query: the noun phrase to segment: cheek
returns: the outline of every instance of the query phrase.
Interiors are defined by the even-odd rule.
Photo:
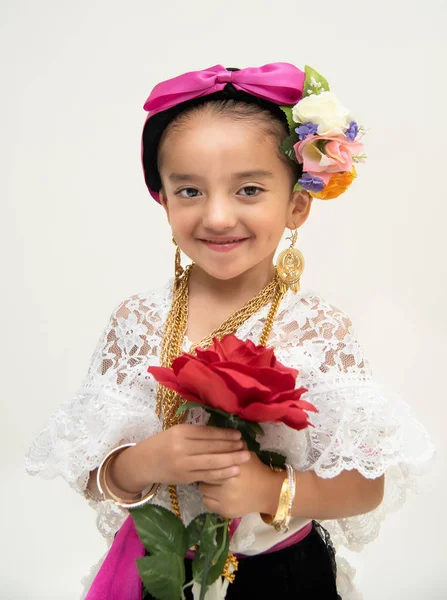
[[[252,220],[253,231],[257,233],[258,236],[262,236],[265,240],[278,242],[281,237],[286,226],[287,218],[286,210],[280,211],[278,210],[278,206],[270,206],[268,209],[253,215]]]
[[[174,232],[185,235],[193,230],[196,225],[197,221],[197,216],[191,208],[187,209],[179,205],[172,205],[170,213],[170,223],[172,228]]]

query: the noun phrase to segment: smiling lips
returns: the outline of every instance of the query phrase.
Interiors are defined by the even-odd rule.
[[[219,238],[205,239],[200,239],[200,241],[206,245],[210,249],[220,252],[224,252],[229,251],[238,247],[245,241],[249,238],[220,237]]]

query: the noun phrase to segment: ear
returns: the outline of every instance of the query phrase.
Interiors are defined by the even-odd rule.
[[[167,197],[162,187],[159,192],[159,200],[166,213],[169,224],[170,223],[169,208],[168,209]]]
[[[300,191],[293,192],[289,206],[286,226],[291,229],[295,229],[301,226],[307,219],[309,215],[313,198],[306,190],[298,190]]]

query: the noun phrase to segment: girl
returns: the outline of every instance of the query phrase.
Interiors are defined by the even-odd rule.
[[[362,158],[361,130],[330,90],[325,79],[308,67],[304,72],[287,63],[272,63],[259,68],[227,69],[219,65],[162,82],[154,88],[144,107],[149,113],[143,130],[142,159],[148,191],[166,212],[176,247],[176,275],[163,288],[125,298],[114,310],[93,355],[86,377],[76,397],[64,403],[37,437],[27,456],[28,473],[63,477],[98,510],[98,528],[106,538],[123,548],[131,537],[124,507],[149,501],[171,509],[173,488],[177,494],[180,516],[186,524],[206,509],[231,518],[242,517],[229,546],[240,557],[234,583],[210,587],[206,596],[232,599],[353,598],[352,570],[343,559],[334,560],[334,544],[357,550],[376,537],[384,514],[404,500],[411,468],[427,460],[433,451],[426,433],[400,399],[385,394],[374,380],[348,315],[314,292],[298,292],[304,258],[294,246],[297,231],[308,218],[314,198],[332,199],[344,192],[357,174],[352,163]],[[245,448],[238,432],[208,427],[202,409],[191,409],[183,422],[176,415],[177,406],[146,370],[161,363],[168,367],[173,356],[210,345],[212,337],[231,333],[258,344],[264,331],[280,363],[299,370],[298,383],[309,389],[304,398],[319,409],[310,416],[314,427],[297,432],[281,424],[266,424],[261,448],[283,453],[292,469],[295,492],[289,511],[289,532],[279,533],[273,525],[286,474],[271,470]],[[101,598],[128,600],[141,598],[143,592],[128,583],[135,577],[134,556],[128,565],[113,560],[110,553],[86,597],[90,600]],[[292,244],[274,266],[273,258],[286,227],[293,231]],[[107,455],[106,493],[97,484],[97,469]],[[193,263],[183,272],[180,262],[181,250]],[[104,569],[114,570],[113,584]],[[191,561],[185,558],[186,571],[190,574]]]

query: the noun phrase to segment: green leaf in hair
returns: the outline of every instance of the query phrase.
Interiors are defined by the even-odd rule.
[[[330,91],[329,85],[327,81],[323,76],[310,66],[306,65],[305,70],[306,77],[303,92],[303,99],[309,95],[314,94],[319,94],[325,91]]]
[[[298,141],[298,135],[295,133],[284,139],[281,145],[281,151],[285,154],[292,160],[295,162],[298,162],[296,157],[294,147],[293,149],[294,144]]]
[[[292,108],[287,106],[280,106],[280,108],[285,114],[287,118],[287,121],[289,130],[289,134],[293,134],[293,133],[298,125],[293,119],[293,117]]]

